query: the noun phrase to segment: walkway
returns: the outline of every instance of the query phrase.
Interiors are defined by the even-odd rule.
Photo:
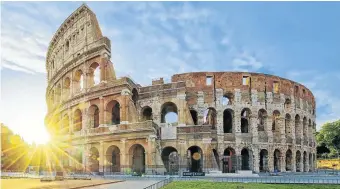
[[[155,183],[159,182],[159,180],[127,180],[127,181],[111,184],[106,185],[102,185],[93,187],[84,187],[84,189],[142,189]]]

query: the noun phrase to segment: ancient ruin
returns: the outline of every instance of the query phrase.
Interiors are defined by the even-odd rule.
[[[303,172],[312,171],[316,168],[315,119],[315,100],[311,91],[297,82],[267,74],[240,72],[207,72],[185,73],[173,75],[170,83],[165,83],[163,78],[153,80],[151,86],[142,86],[127,77],[116,78],[114,64],[110,61],[111,41],[103,36],[95,15],[86,5],[82,5],[67,18],[54,35],[49,46],[46,63],[48,86],[46,90],[46,98],[48,109],[45,122],[54,139],[65,143],[64,153],[58,158],[63,161],[63,166],[76,171],[86,171],[106,173],[140,172],[148,174],[176,173],[180,170],[194,172],[220,171],[224,173],[236,172],[240,170],[294,172]]]

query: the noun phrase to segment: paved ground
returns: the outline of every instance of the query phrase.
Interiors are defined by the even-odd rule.
[[[102,185],[93,187],[84,187],[84,189],[142,189],[155,183],[159,182],[159,180],[127,180],[127,181],[111,184],[106,185]]]

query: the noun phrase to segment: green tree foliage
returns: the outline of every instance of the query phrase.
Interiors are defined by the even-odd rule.
[[[319,145],[318,146],[318,147],[321,153],[322,152],[326,153],[325,150],[328,151],[323,147],[327,147],[330,151],[330,155],[333,156],[335,156],[339,151],[340,153],[340,120],[338,120],[336,121],[324,124],[321,128],[320,132],[318,134],[317,132],[316,138]]]

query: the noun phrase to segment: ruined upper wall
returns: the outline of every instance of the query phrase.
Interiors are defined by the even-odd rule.
[[[256,90],[259,92],[270,92],[281,93],[287,95],[294,95],[294,97],[297,97],[307,101],[315,108],[315,100],[313,95],[311,91],[303,85],[293,81],[276,76],[265,74],[258,73],[240,72],[194,72],[188,73],[176,74],[172,76],[172,82],[185,81],[187,87],[193,92],[210,90],[213,88],[223,89],[223,94],[229,93],[233,93],[235,89],[246,90]],[[243,77],[249,77],[249,85],[243,85]],[[206,81],[207,77],[211,77],[212,85],[207,85]],[[278,91],[274,91],[274,82],[278,83]]]
[[[48,49],[46,63],[46,68],[48,72],[50,77],[55,72],[61,68],[63,64],[76,57],[88,50],[88,46],[93,43],[99,40],[103,37],[102,33],[95,15],[84,3],[68,17],[59,28],[56,32],[51,41]]]

